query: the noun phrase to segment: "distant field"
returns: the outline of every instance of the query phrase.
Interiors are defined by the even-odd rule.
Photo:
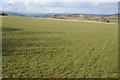
[[[116,14],[109,16],[102,16],[98,15],[97,17],[97,15],[91,16],[93,15],[89,16],[91,15],[85,15],[75,14],[77,15],[73,14],[75,15],[72,14],[70,15],[62,15],[64,16],[60,15],[56,15],[48,17],[48,18],[61,19],[72,20],[76,20],[89,21],[103,22],[108,23],[118,23],[118,15]]]
[[[118,76],[118,29],[117,24],[92,23],[86,22],[63,21],[59,20],[39,19],[24,17],[3,17],[2,38],[3,42],[2,44],[3,48],[2,50],[3,52],[3,78],[7,78],[11,77],[18,78],[16,77],[29,78],[41,78],[39,77],[48,78],[75,78],[73,77],[82,78],[106,78],[108,77],[113,78],[117,78]]]

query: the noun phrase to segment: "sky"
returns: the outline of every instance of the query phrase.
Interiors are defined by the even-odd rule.
[[[78,13],[93,14],[111,14],[118,13],[118,0],[18,0],[20,1],[16,0],[2,0],[1,2],[0,0],[0,5],[3,5],[1,6],[0,6],[0,10],[7,11],[22,13]]]

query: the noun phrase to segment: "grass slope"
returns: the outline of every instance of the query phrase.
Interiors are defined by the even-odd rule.
[[[18,17],[3,17],[3,25],[2,29],[3,35],[2,33],[3,39],[2,37],[3,43],[2,42],[3,48],[3,78],[13,77],[15,78],[19,77],[26,78],[38,78],[42,77],[53,78],[51,77],[60,78],[66,78],[77,77],[84,78],[82,77],[91,78],[101,78],[114,77],[118,77],[118,46],[118,31],[117,24],[110,24],[94,23],[76,22],[58,21],[60,20],[54,21],[56,20],[41,19]]]

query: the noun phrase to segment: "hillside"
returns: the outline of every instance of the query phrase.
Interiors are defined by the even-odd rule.
[[[95,14],[71,14],[69,15],[64,15],[60,16],[62,15],[56,15],[48,17],[50,18],[63,19],[77,20],[81,20],[90,21],[97,21],[101,22],[114,23],[118,23],[118,15],[116,14],[107,15]]]
[[[2,15],[2,13],[3,13],[9,16],[20,16],[35,17],[49,18],[62,19],[77,20],[92,21],[106,22],[109,23],[118,23],[118,14],[78,14],[64,13],[23,13],[9,12],[0,12],[0,15]]]

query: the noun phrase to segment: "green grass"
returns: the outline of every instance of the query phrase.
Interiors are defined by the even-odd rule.
[[[41,19],[18,17],[3,17],[2,38],[3,42],[2,43],[3,47],[2,52],[3,50],[3,78],[10,78],[14,77],[15,78],[19,77],[26,78],[41,78],[39,77],[48,78],[72,78],[76,77],[83,78],[106,78],[108,77],[113,78],[117,78],[118,76],[118,29],[117,24],[92,23],[80,22],[65,21]]]

